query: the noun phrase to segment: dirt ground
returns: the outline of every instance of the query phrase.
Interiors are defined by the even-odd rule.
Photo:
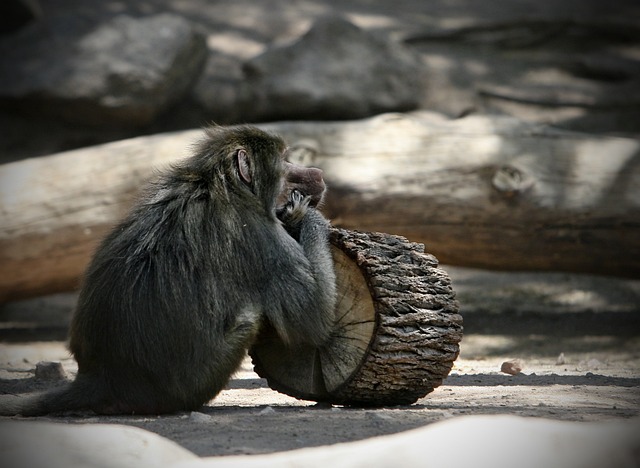
[[[469,269],[444,267],[452,276],[465,320],[465,335],[461,344],[461,354],[443,385],[413,405],[372,409],[333,407],[295,399],[271,390],[253,371],[248,358],[223,392],[199,412],[155,417],[99,417],[89,414],[36,418],[64,423],[118,423],[144,428],[173,440],[200,456],[265,453],[358,440],[402,431],[460,415],[506,414],[576,421],[600,421],[631,418],[640,415],[640,281],[565,274],[493,273]],[[72,293],[7,305],[0,309],[0,393],[22,393],[51,387],[57,383],[35,378],[34,367],[40,361],[61,361],[70,378],[76,365],[64,346],[65,328],[75,297]],[[520,375],[512,376],[500,372],[501,364],[510,359],[520,359],[525,367]]]

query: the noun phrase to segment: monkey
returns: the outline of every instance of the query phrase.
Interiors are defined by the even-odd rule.
[[[129,213],[101,242],[87,268],[69,329],[69,349],[79,365],[76,379],[42,394],[10,397],[0,404],[0,414],[31,416],[72,411],[92,411],[98,414],[159,414],[195,410],[216,396],[238,368],[262,325],[268,324],[288,346],[308,345],[319,346],[329,341],[335,322],[336,285],[328,238],[329,223],[317,209],[326,188],[319,169],[302,167],[286,161],[287,146],[282,138],[251,126],[213,127],[205,129],[205,137],[195,146],[193,155],[169,168],[147,186]]]

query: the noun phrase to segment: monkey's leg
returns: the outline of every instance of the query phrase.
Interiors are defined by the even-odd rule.
[[[274,334],[265,329],[250,352],[257,373],[266,378],[272,388],[298,398],[348,405],[375,406],[409,404],[430,392],[447,376],[459,352],[459,343],[462,337],[462,320],[448,274],[437,267],[437,259],[424,252],[424,245],[412,243],[401,237],[376,233],[362,233],[332,228],[331,236],[338,291],[336,314],[339,319],[330,341],[322,347],[287,348]]]

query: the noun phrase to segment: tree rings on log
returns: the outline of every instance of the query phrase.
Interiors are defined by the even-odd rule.
[[[402,237],[378,233],[366,233],[332,228],[331,237],[338,292],[336,311],[337,323],[332,338],[322,347],[303,346],[289,347],[284,345],[272,328],[264,327],[250,352],[256,373],[267,380],[271,388],[296,398],[352,406],[382,406],[410,404],[437,388],[448,374],[459,352],[459,343],[462,337],[462,321],[449,276],[439,268],[435,257],[424,252],[424,245],[410,242]]]

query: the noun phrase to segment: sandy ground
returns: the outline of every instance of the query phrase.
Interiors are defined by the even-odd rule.
[[[121,423],[146,429],[166,437],[199,455],[257,454],[350,441],[402,431],[460,415],[506,414],[576,421],[601,421],[631,418],[640,415],[640,330],[638,326],[640,281],[570,275],[492,273],[456,268],[450,270],[466,322],[460,357],[443,385],[413,405],[373,409],[333,407],[295,399],[271,390],[265,381],[255,374],[248,359],[223,392],[200,412],[154,417],[99,417],[89,414],[36,418],[66,423]],[[68,317],[74,299],[73,295],[60,295],[0,308],[0,393],[19,393],[47,388],[57,383],[34,378],[34,368],[38,361],[61,361],[69,377],[73,377],[76,365],[64,346],[64,328],[60,327],[60,315]],[[524,365],[522,373],[514,377],[500,372],[501,364],[510,359],[520,359]]]
[[[36,419],[62,422],[93,423],[99,422],[125,424],[143,428],[164,436],[201,456],[264,453],[364,439],[368,437],[398,432],[456,416],[474,414],[509,414],[579,421],[595,421],[628,418],[639,415],[640,387],[639,339],[619,341],[611,339],[575,340],[564,342],[565,364],[556,364],[556,358],[535,352],[541,341],[534,338],[527,340],[531,347],[525,360],[526,367],[521,375],[511,376],[499,372],[501,364],[510,355],[498,356],[495,350],[512,348],[516,341],[506,336],[469,335],[464,340],[463,351],[452,372],[443,385],[413,405],[376,409],[357,409],[317,405],[313,402],[297,400],[269,389],[265,381],[253,373],[250,361],[246,360],[242,368],[218,397],[199,412],[156,417],[99,417],[83,415]],[[15,364],[15,373],[21,376],[20,391],[30,387],[45,388],[45,383],[34,384],[31,369],[38,360],[62,360],[70,375],[75,367],[62,342],[36,343],[3,345],[3,362],[8,354]]]

